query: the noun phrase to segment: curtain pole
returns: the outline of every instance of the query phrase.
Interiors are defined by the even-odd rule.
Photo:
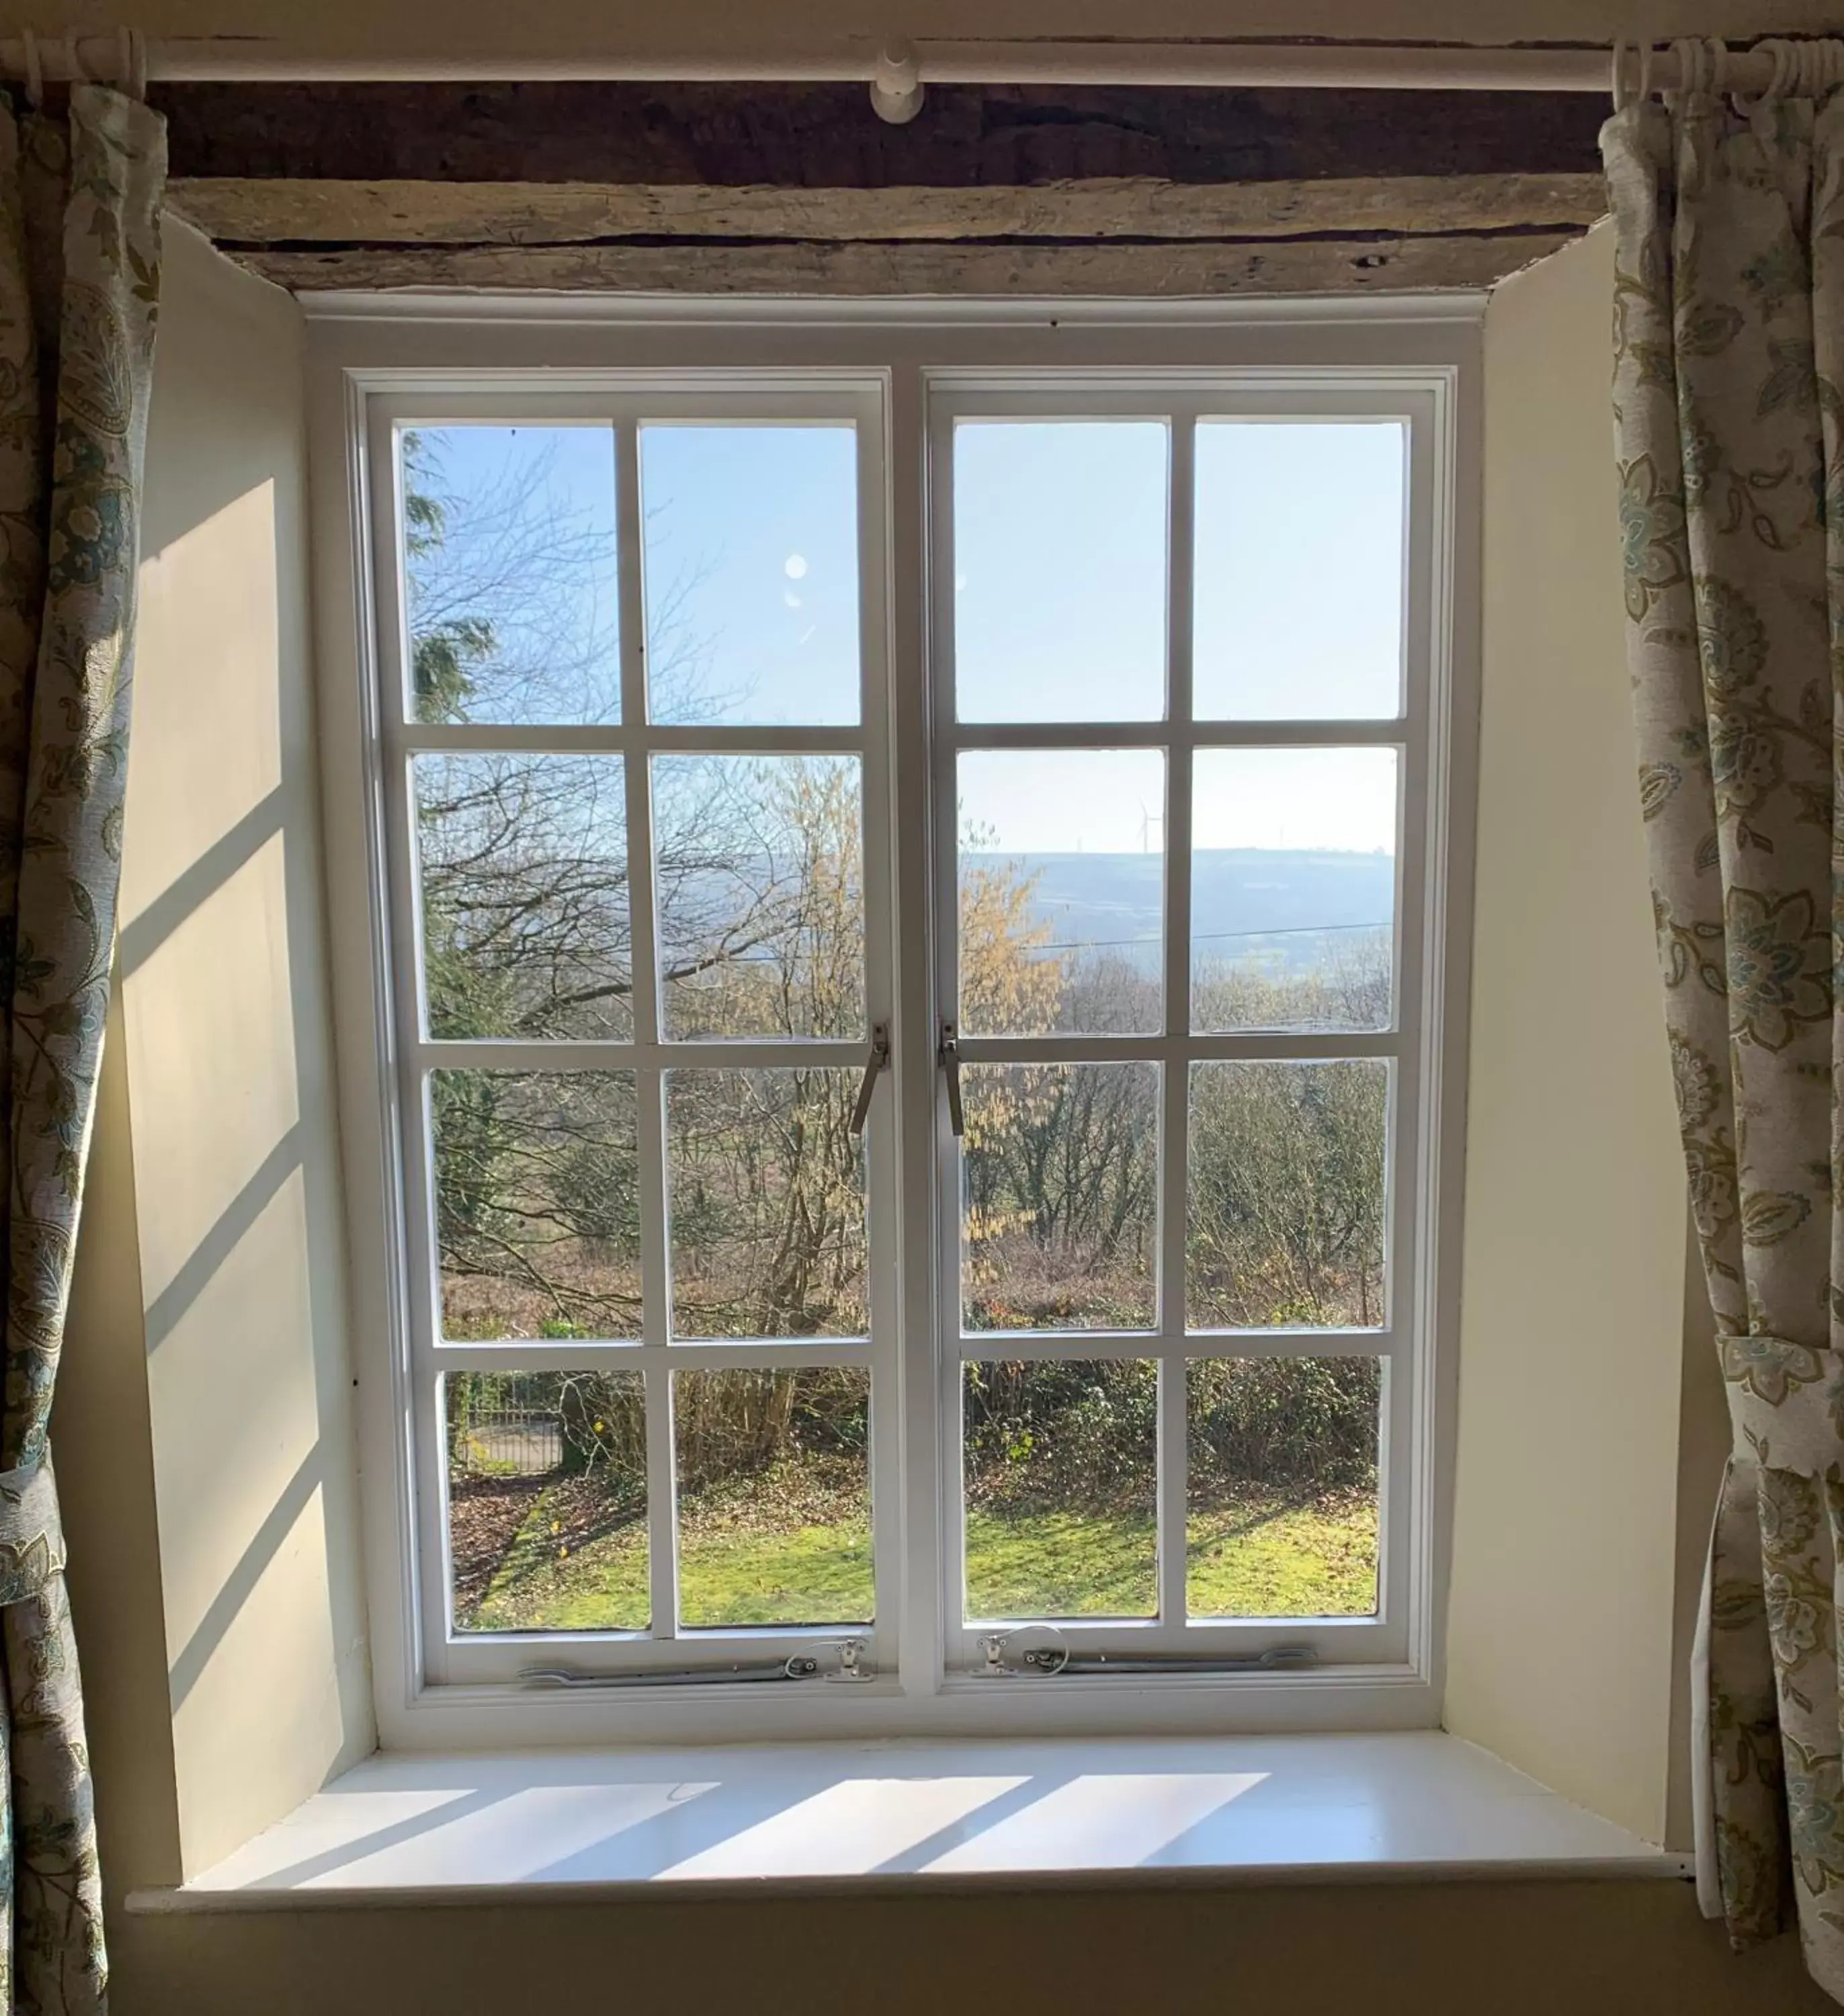
[[[151,80],[193,82],[508,82],[512,81],[862,82],[895,99],[927,84],[1492,91],[1594,93],[1609,90],[1615,51],[1607,46],[1550,49],[1254,42],[924,41],[882,46],[860,41],[816,53],[773,48],[621,55],[330,55],[230,38],[168,38],[146,45],[144,74]],[[0,36],[0,75],[9,80],[128,81],[131,66],[121,33],[47,39],[27,34]],[[1767,90],[1773,76],[1770,52],[1738,49],[1728,59],[1728,88],[1748,94]],[[1655,88],[1677,88],[1676,52],[1659,49],[1651,68]]]

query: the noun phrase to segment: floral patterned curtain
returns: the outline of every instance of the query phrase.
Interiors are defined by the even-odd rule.
[[[1812,1975],[1844,2002],[1844,1798],[1840,1791],[1839,1573],[1844,1555],[1844,1199],[1839,1095],[1844,1070],[1844,44],[1776,45],[1775,87],[1746,106],[1722,96],[1720,46],[1680,43],[1686,88],[1666,105],[1641,101],[1618,109],[1602,134],[1617,232],[1615,396],[1628,630],[1657,936],[1691,1202],[1718,1331],[1734,1437],[1713,1534],[1698,1662],[1699,1890],[1740,1948],[1796,1925]]]
[[[92,2012],[105,2007],[106,1975],[89,1769],[47,1431],[62,1338],[112,964],[125,765],[140,486],[160,268],[158,210],[164,178],[164,123],[139,102],[97,86],[72,89],[67,118],[0,109],[0,1197],[4,1197],[5,1385],[0,1413],[0,1991],[8,2012]]]

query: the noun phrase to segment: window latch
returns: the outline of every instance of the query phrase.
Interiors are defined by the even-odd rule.
[[[888,1066],[891,1053],[888,1024],[880,1021],[873,1025],[870,1049],[864,1069],[851,1119],[850,1132],[854,1137],[861,1136],[866,1124],[877,1077]]]
[[[944,1021],[941,1024],[937,1060],[945,1077],[950,1125],[953,1135],[957,1140],[964,1136],[964,1123],[956,1026],[953,1022]]]
[[[1310,1645],[1281,1645],[1248,1655],[1142,1654],[1077,1650],[1056,1627],[1043,1624],[984,1635],[978,1641],[983,1661],[975,1670],[987,1676],[1050,1678],[1062,1674],[1208,1675],[1286,1672],[1307,1669],[1317,1665],[1317,1654]]]

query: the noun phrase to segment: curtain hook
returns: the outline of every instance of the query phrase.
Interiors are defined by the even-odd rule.
[[[34,30],[28,26],[22,30],[26,90],[28,103],[35,110],[41,107],[44,95],[44,81],[42,63],[38,38]]]
[[[1677,38],[1669,45],[1678,66],[1675,90],[1665,93],[1668,103],[1675,107],[1686,99],[1702,94],[1707,88],[1709,60],[1708,48],[1702,40],[1690,36]]]
[[[1613,45],[1611,68],[1611,92],[1613,111],[1616,113],[1625,110],[1630,102],[1625,88],[1625,66],[1630,45],[1624,38],[1617,38]]]
[[[118,47],[119,88],[139,101],[145,99],[146,83],[145,38],[140,30],[124,27],[118,31]]]
[[[63,48],[66,66],[69,72],[69,82],[74,85],[90,81],[80,53],[77,34],[73,30],[63,38]]]
[[[1772,67],[1769,81],[1762,91],[1749,97],[1738,92],[1731,95],[1734,109],[1741,116],[1752,119],[1763,105],[1781,100],[1796,83],[1800,82],[1803,67],[1796,45],[1785,38],[1769,38],[1756,45],[1752,53],[1770,56]]]
[[[1792,73],[1791,88],[1799,96],[1816,99],[1824,96],[1844,83],[1844,42],[1834,38],[1785,44]]]
[[[1653,44],[1648,39],[1639,45],[1637,97],[1641,104],[1648,101],[1652,92],[1655,51]]]
[[[1710,65],[1710,95],[1719,99],[1724,95],[1730,53],[1725,39],[1712,36],[1707,42]]]
[[[1790,40],[1779,39],[1773,42],[1774,68],[1767,92],[1770,98],[1781,98],[1795,91],[1803,96],[1816,95],[1806,85],[1806,67],[1799,47]]]

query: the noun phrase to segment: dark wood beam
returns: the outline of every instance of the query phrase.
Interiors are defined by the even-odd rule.
[[[877,120],[859,86],[580,84],[477,85],[159,85],[149,95],[168,119],[171,171],[179,178],[679,184],[855,189],[1028,185],[1075,179],[1126,177],[1190,184],[1424,175],[1574,175],[1596,173],[1601,103],[1579,95],[1507,93],[946,88],[932,89],[920,117],[900,128]]]
[[[248,266],[296,289],[423,286],[757,292],[1198,295],[1483,287],[1580,232],[1603,208],[1595,140],[1601,108],[1580,98],[1518,94],[985,88],[932,91],[921,117],[902,128],[878,121],[855,86],[572,85],[164,86],[152,95],[168,117],[173,206]]]
[[[899,241],[1238,240],[1333,234],[1478,234],[1583,227],[1605,210],[1602,177],[1514,175],[1406,177],[1192,185],[1133,178],[1101,178],[1014,187],[838,189],[780,186],[179,178],[168,185],[174,207],[224,245],[555,245],[638,238]]]
[[[252,270],[293,290],[441,289],[834,295],[1084,296],[1155,298],[1477,290],[1562,247],[1575,232],[1504,235],[1275,239],[1261,243],[1032,244],[685,243],[664,245],[513,247],[373,246],[317,250],[243,247],[233,255]]]

